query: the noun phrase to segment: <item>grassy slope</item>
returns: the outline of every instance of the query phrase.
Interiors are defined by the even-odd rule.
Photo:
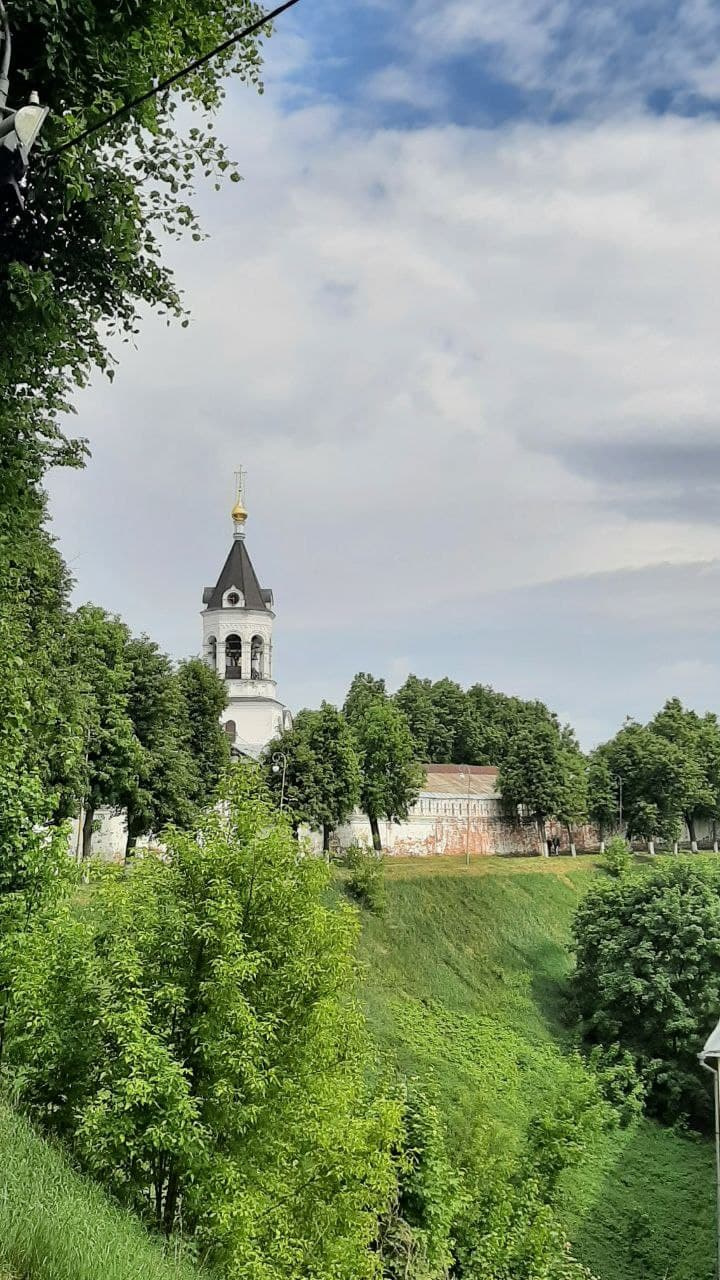
[[[25,1122],[0,1104],[0,1280],[200,1280],[201,1272],[164,1256],[160,1243],[149,1236],[137,1220],[113,1207],[100,1190],[72,1172],[59,1151],[36,1136]]]
[[[367,965],[365,997],[369,1019],[378,1039],[394,1053],[407,1072],[434,1079],[437,1095],[446,1113],[451,1139],[460,1151],[474,1125],[481,1125],[499,1147],[520,1142],[528,1116],[563,1090],[582,1067],[574,1056],[562,1020],[563,990],[570,963],[566,947],[573,908],[597,871],[590,859],[518,860],[483,859],[466,868],[438,860],[390,864],[388,872],[388,913],[384,919],[366,918],[362,952]],[[601,1280],[710,1280],[714,1273],[713,1162],[711,1146],[643,1121],[603,1138],[565,1184],[563,1214],[576,1253]]]

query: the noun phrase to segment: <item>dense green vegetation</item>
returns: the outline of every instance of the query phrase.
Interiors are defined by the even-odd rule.
[[[672,842],[680,836],[684,823],[695,848],[697,844],[698,822],[710,822],[715,830],[720,811],[720,725],[714,712],[702,716],[683,706],[679,699],[672,697],[646,726],[629,719],[614,737],[593,751],[588,762],[588,798],[590,816],[601,828],[612,829],[617,826],[622,797],[623,828],[631,838]]]
[[[180,317],[183,305],[161,257],[167,235],[200,234],[190,203],[196,176],[238,178],[212,128],[227,72],[258,83],[259,44],[245,39],[189,77],[176,94],[160,94],[76,147],[48,154],[161,77],[205,53],[258,13],[250,0],[133,0],[121,5],[14,0],[11,96],[18,103],[34,88],[51,111],[34,158],[25,211],[2,217],[0,296],[4,321],[0,385],[0,1051],[5,1089],[89,1174],[137,1213],[134,1222],[69,1172],[58,1149],[40,1144],[13,1112],[0,1111],[0,1263],[14,1280],[189,1275],[165,1258],[139,1219],[233,1278],[342,1280],[379,1275],[425,1280],[451,1272],[457,1280],[564,1280],[584,1274],[565,1253],[561,1221],[601,1280],[707,1274],[709,1215],[704,1145],[638,1120],[620,1130],[599,1090],[611,1088],[574,1053],[560,1021],[569,919],[587,870],[562,878],[522,875],[394,879],[387,917],[375,914],[366,929],[367,1001],[372,1023],[393,1064],[374,1068],[354,1001],[353,920],[328,902],[325,867],[303,856],[264,795],[236,781],[226,809],[209,809],[228,759],[218,722],[223,684],[198,660],[177,668],[150,642],[92,605],[70,613],[68,572],[46,532],[43,481],[49,465],[81,465],[86,445],[64,434],[73,396],[98,369],[112,374],[111,342],[132,338],[146,307]],[[586,766],[574,736],[546,707],[475,686],[410,678],[394,698],[370,675],[354,679],[344,709],[306,713],[289,748],[288,815],[323,827],[324,841],[360,796],[379,848],[379,819],[401,820],[418,792],[417,759],[498,764],[508,803],[572,826],[589,811],[612,826],[622,779],[631,834],[673,836],[682,817],[691,829],[720,810],[718,725],[671,702],[649,727],[628,726]],[[129,816],[129,843],[171,821],[168,859],[150,855],[91,883],[79,904],[62,821],[82,810],[86,856],[97,806],[122,804]],[[382,909],[377,861],[357,862],[347,882],[356,899]],[[439,1107],[394,1069],[429,1076]]]
[[[707,1078],[696,1058],[717,1020],[720,1007],[720,869],[717,859],[679,857],[635,875],[620,865],[617,879],[594,886],[579,907],[573,927],[577,966],[572,981],[572,992],[585,1038],[602,1052],[616,1044],[631,1057],[644,1086],[652,1110],[670,1123],[686,1115],[698,1128],[710,1127],[712,1112]]]
[[[200,1280],[205,1273],[176,1257],[174,1249],[165,1253],[160,1242],[150,1238],[137,1219],[112,1204],[100,1189],[73,1171],[61,1151],[39,1138],[24,1119],[0,1104],[0,1280],[94,1280]]]
[[[368,1093],[367,1035],[353,994],[355,921],[351,910],[326,902],[327,866],[319,859],[300,857],[288,826],[274,811],[250,770],[236,769],[222,793],[222,805],[208,810],[195,833],[169,832],[167,856],[147,854],[125,874],[113,869],[100,876],[80,913],[72,896],[39,910],[18,943],[12,974],[5,1041],[5,1068],[16,1097],[46,1131],[62,1139],[79,1164],[160,1233],[191,1239],[198,1255],[225,1276],[275,1280],[375,1275],[372,1240],[395,1181],[393,1150],[400,1137],[398,1104],[391,1098]]]
[[[583,1088],[588,1072],[576,1055],[565,1017],[572,915],[586,892],[601,874],[591,862],[484,859],[473,863],[469,871],[440,861],[388,864],[385,916],[364,915],[362,955],[366,965],[364,991],[367,1014],[375,1036],[406,1073],[426,1081],[445,1119],[452,1148],[460,1160],[474,1132],[481,1131],[490,1150],[499,1153],[521,1150],[534,1113],[561,1110],[568,1095]],[[596,1135],[578,1164],[561,1178],[559,1212],[578,1256],[602,1280],[711,1280],[714,1243],[712,1148],[705,1140],[641,1119]]]

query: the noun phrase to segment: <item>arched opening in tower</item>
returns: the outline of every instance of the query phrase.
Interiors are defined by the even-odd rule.
[[[253,635],[251,642],[251,680],[258,680],[264,677],[264,643],[262,637],[258,635]]]
[[[235,634],[227,636],[225,645],[226,663],[226,678],[231,679],[240,679],[242,675],[242,643],[240,637]]]

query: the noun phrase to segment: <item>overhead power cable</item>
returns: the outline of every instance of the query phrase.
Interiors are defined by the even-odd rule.
[[[63,153],[109,125],[141,104],[167,89],[226,50],[254,33],[296,4],[299,0],[285,0],[285,2],[221,43],[180,70],[166,78],[139,96],[118,108],[106,117],[92,125],[45,155],[46,160]]]

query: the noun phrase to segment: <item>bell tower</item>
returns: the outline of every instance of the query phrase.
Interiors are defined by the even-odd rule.
[[[246,547],[245,528],[248,515],[245,503],[245,473],[241,467],[235,474],[235,500],[231,513],[233,536],[231,547],[215,586],[205,588],[203,595],[203,653],[205,661],[217,671],[226,684],[228,702],[221,719],[234,754],[256,758],[271,739],[292,723],[290,712],[278,699],[273,669],[272,635],[275,617],[272,591],[260,586]]]

